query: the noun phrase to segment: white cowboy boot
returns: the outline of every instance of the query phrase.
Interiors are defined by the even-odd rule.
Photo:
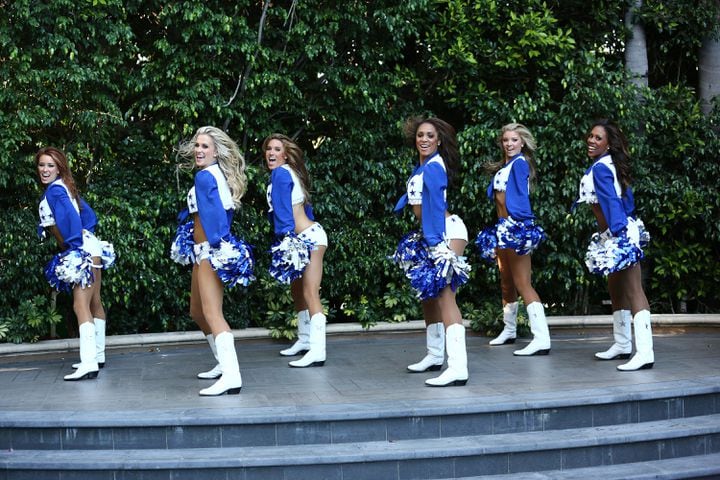
[[[617,366],[617,369],[621,371],[632,371],[640,369],[651,369],[654,364],[654,357],[652,331],[649,310],[643,310],[636,313],[633,320],[635,335],[636,352],[630,361],[625,364]]]
[[[234,338],[232,332],[222,332],[215,337],[215,345],[217,350],[217,354],[222,372],[220,379],[216,381],[213,385],[200,391],[198,395],[205,396],[216,396],[226,394],[237,394],[241,392],[242,382],[238,361],[234,344]]]
[[[94,318],[95,332],[96,356],[96,360],[98,364],[99,368],[104,368],[105,362],[105,340],[106,320],[98,318]],[[76,369],[80,367],[81,363],[72,364],[72,368]]]
[[[516,335],[516,329],[518,306],[518,301],[506,303],[503,309],[503,315],[504,329],[497,337],[488,343],[493,346],[507,344],[511,344],[515,343]]]
[[[96,358],[99,368],[103,368],[105,364],[105,354],[106,320],[98,318],[94,318],[95,330]]]
[[[222,369],[218,359],[218,356],[214,336],[211,334],[207,334],[206,338],[210,347],[214,357],[218,363],[209,371],[201,372],[197,374],[197,377],[201,379],[215,379],[219,378],[222,374]]]
[[[448,327],[445,335],[446,341],[446,349],[448,357],[448,368],[438,377],[429,379],[425,381],[426,385],[434,387],[457,386],[464,386],[468,380],[467,357],[465,338],[465,327],[461,324],[453,324]]]
[[[79,350],[81,362],[74,373],[64,376],[64,380],[69,381],[73,381],[85,379],[93,379],[97,377],[98,373],[98,364],[96,360],[96,352],[95,329],[94,323],[89,321],[79,325]]]
[[[419,362],[406,367],[410,372],[417,373],[427,371],[435,371],[440,370],[444,362],[445,344],[445,332],[443,322],[431,323],[426,328],[426,333],[427,355]]]
[[[290,347],[280,351],[280,355],[285,356],[293,356],[306,353],[310,348],[309,340],[310,332],[310,317],[308,309],[297,312],[298,338],[296,342]]]
[[[534,302],[526,307],[530,323],[531,331],[533,335],[533,339],[525,348],[513,352],[514,356],[546,355],[550,352],[551,344],[547,322],[544,312],[544,306],[539,302]]]
[[[289,362],[289,366],[298,368],[302,368],[312,366],[323,366],[326,359],[326,316],[322,313],[317,313],[311,316],[310,322],[309,343],[310,349],[301,359]]]
[[[595,357],[602,360],[625,359],[629,359],[632,350],[631,331],[632,316],[630,310],[618,310],[613,313],[613,334],[615,343],[606,351],[596,353]]]

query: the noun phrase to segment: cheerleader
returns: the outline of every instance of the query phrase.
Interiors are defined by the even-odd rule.
[[[275,133],[266,138],[262,144],[267,168],[271,173],[271,181],[267,191],[267,200],[276,240],[271,249],[272,254],[270,274],[281,283],[289,284],[297,316],[298,330],[298,339],[292,346],[279,352],[283,357],[304,354],[300,359],[289,362],[289,366],[299,368],[324,365],[326,358],[326,320],[320,297],[320,289],[323,271],[323,258],[328,245],[327,235],[322,226],[314,220],[309,194],[310,178],[306,169],[302,151],[294,141],[285,135]]]
[[[180,225],[171,249],[171,257],[177,262],[183,264],[193,264],[191,284],[190,315],[203,332],[216,359],[217,365],[209,371],[198,374],[200,379],[218,379],[213,385],[200,391],[200,396],[215,396],[225,394],[238,394],[243,386],[232,331],[224,316],[222,308],[224,283],[231,287],[237,285],[247,286],[254,279],[253,272],[254,263],[250,246],[230,233],[230,227],[234,212],[240,205],[240,200],[246,190],[245,162],[236,144],[226,133],[215,127],[206,126],[198,129],[191,141],[179,145],[178,154],[197,168],[193,186],[187,196],[187,209],[179,214]]]
[[[495,175],[487,190],[487,197],[494,202],[499,220],[494,227],[487,228],[478,234],[476,241],[483,259],[497,263],[500,273],[504,328],[498,337],[490,341],[490,345],[514,344],[516,337],[516,326],[518,306],[518,295],[522,297],[527,309],[533,339],[525,348],[512,352],[518,356],[546,355],[550,352],[551,342],[543,305],[531,282],[531,254],[546,236],[542,227],[536,225],[529,198],[530,184],[535,175],[534,154],[536,143],[530,131],[523,124],[511,123],[502,127],[498,141],[504,160],[487,165],[487,170]]]
[[[53,147],[45,147],[36,152],[35,160],[39,181],[45,190],[39,205],[39,235],[44,239],[48,232],[53,235],[62,252],[56,255],[45,268],[45,275],[51,286],[60,291],[72,291],[74,312],[78,321],[80,363],[74,364],[75,372],[65,376],[64,380],[71,381],[96,378],[99,370],[105,363],[105,313],[100,296],[102,271],[113,265],[115,258],[113,246],[109,242],[100,241],[94,234],[97,218],[95,211],[79,196],[65,153]]]
[[[411,372],[437,371],[442,367],[446,350],[448,357],[448,367],[440,376],[426,380],[426,385],[436,387],[465,385],[468,377],[465,330],[455,296],[457,288],[467,281],[470,269],[462,255],[468,240],[467,230],[461,218],[448,212],[447,191],[459,168],[459,155],[455,131],[451,125],[437,118],[409,118],[403,127],[406,140],[414,146],[418,154],[418,163],[407,184],[407,190],[394,209],[399,213],[408,203],[421,226],[421,232],[412,232],[401,239],[393,259],[405,273],[422,304],[426,328],[427,355],[419,362],[406,367]]]
[[[585,259],[586,264],[591,273],[607,276],[608,286],[612,304],[614,344],[607,351],[595,353],[596,358],[601,360],[628,359],[632,351],[631,322],[635,330],[636,353],[628,363],[617,366],[617,370],[628,371],[653,368],[654,356],[649,304],[642,287],[640,261],[644,257],[643,248],[649,243],[649,236],[642,221],[634,216],[634,200],[630,183],[630,159],[624,134],[613,122],[603,119],[593,124],[587,138],[587,153],[593,162],[582,177],[577,203],[586,203],[590,205],[597,221],[599,233],[593,234]]]

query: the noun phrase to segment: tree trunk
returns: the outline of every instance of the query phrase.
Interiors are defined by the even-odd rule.
[[[705,115],[709,114],[712,109],[712,102],[714,98],[720,94],[720,40],[707,36],[703,42],[699,57],[699,98],[702,110]]]
[[[634,12],[642,7],[642,0],[633,0],[625,15],[625,23],[630,32],[629,36],[626,41],[625,52],[625,59],[626,69],[631,76],[631,81],[637,85],[647,87],[648,85],[648,60],[644,27],[641,23],[633,21]]]

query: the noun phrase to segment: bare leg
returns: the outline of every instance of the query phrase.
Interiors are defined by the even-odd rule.
[[[222,309],[223,301],[224,285],[212,268],[208,260],[202,260],[196,269],[197,275],[196,284],[202,308],[202,315],[210,329],[215,340],[218,360],[222,373],[221,377],[211,386],[198,392],[202,396],[213,396],[239,393],[242,386],[242,381],[232,332],[224,317]]]
[[[462,317],[456,302],[456,294],[449,285],[442,290],[437,300],[445,330],[446,350],[448,358],[448,368],[438,377],[426,380],[427,386],[441,387],[453,385],[462,386],[466,384],[468,378],[466,345],[465,338],[465,328],[462,322]],[[452,239],[449,246],[458,256],[462,255],[467,242],[459,239]]]
[[[501,289],[503,313],[503,322],[504,326],[502,332],[494,339],[489,342],[490,345],[496,345],[513,344],[516,338],[518,303],[518,292],[513,279],[512,271],[510,267],[510,261],[507,249],[496,249],[497,260],[501,281]]]
[[[531,281],[532,266],[531,265],[531,255],[519,255],[513,250],[508,249],[507,254],[510,264],[510,268],[512,272],[513,280],[518,292],[524,301],[528,315],[531,331],[533,335],[533,340],[525,348],[513,352],[514,355],[521,356],[544,355],[548,354],[551,348],[551,344],[547,322],[542,304],[539,296],[533,287]]]
[[[300,368],[315,366],[323,366],[326,359],[326,321],[320,297],[320,288],[323,271],[323,257],[327,247],[319,246],[311,254],[309,263],[306,267],[302,277],[303,295],[310,315],[309,350],[301,359],[289,362],[289,366]]]

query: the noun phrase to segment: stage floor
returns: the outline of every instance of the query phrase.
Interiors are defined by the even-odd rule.
[[[411,374],[404,368],[424,356],[424,332],[368,333],[327,336],[327,360],[324,367],[297,369],[287,367],[288,359],[277,353],[288,344],[267,339],[235,341],[244,387],[239,395],[200,398],[198,391],[213,382],[195,378],[196,373],[210,368],[215,364],[207,344],[171,345],[107,350],[107,364],[95,380],[71,382],[62,381],[78,358],[76,352],[0,356],[0,420],[6,422],[21,419],[40,422],[49,419],[77,426],[122,420],[128,424],[166,422],[170,417],[189,421],[232,415],[242,419],[292,415],[326,417],[372,416],[383,410],[441,410],[448,407],[547,402],[576,404],[605,395],[639,395],[666,390],[671,394],[720,384],[720,331],[709,328],[667,328],[655,330],[655,368],[633,372],[618,372],[615,367],[624,361],[596,361],[593,354],[611,345],[611,331],[604,329],[569,329],[552,331],[552,350],[549,356],[515,357],[511,352],[524,346],[530,338],[519,339],[515,345],[489,347],[488,338],[467,333],[469,380],[465,387],[429,388],[423,382],[439,372]]]

